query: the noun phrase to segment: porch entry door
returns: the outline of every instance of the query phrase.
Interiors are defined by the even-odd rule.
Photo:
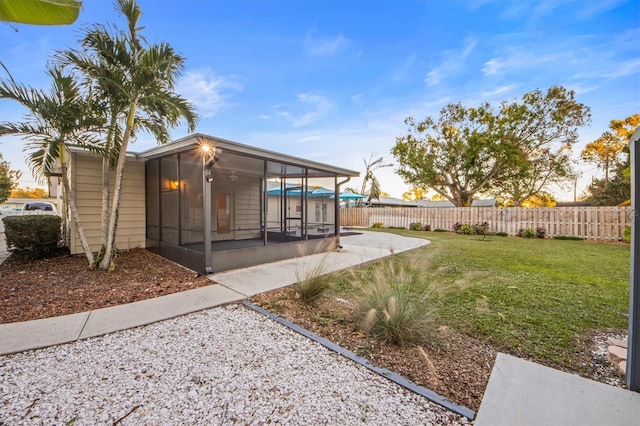
[[[231,194],[228,192],[216,192],[215,204],[216,208],[216,229],[217,237],[231,237]]]

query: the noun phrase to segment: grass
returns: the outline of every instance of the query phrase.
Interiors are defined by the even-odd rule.
[[[384,261],[381,266],[373,270],[373,276],[367,277],[366,281],[359,283],[362,295],[358,302],[358,308],[361,326],[367,332],[384,341],[399,345],[415,342],[427,336],[434,327],[434,302],[437,298],[437,294],[427,280],[423,279],[421,269],[393,258]]]
[[[306,303],[312,304],[326,292],[332,286],[332,277],[326,274],[326,256],[322,256],[310,264],[304,264],[296,273],[297,282],[294,284],[294,288],[301,300]]]
[[[617,245],[592,242],[491,237],[482,240],[477,236],[459,235],[451,233],[420,232],[383,230],[402,235],[427,238],[433,242],[428,246],[393,256],[398,261],[420,265],[420,275],[433,286],[444,290],[434,306],[440,324],[447,325],[463,333],[489,341],[501,350],[537,360],[552,365],[571,369],[581,343],[592,330],[608,328],[626,330],[629,295],[630,250],[628,245]],[[374,281],[375,270],[384,267],[382,261],[358,267],[353,273],[339,275],[334,291],[337,297],[359,293],[353,277],[355,273],[359,282]]]

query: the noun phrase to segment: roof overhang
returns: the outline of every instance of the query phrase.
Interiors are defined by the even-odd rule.
[[[238,154],[298,167],[306,168],[315,170],[327,176],[354,177],[359,177],[359,172],[293,156],[272,151],[248,145],[199,133],[196,133],[166,144],[135,154],[137,159],[144,161],[190,150],[199,144],[203,143],[207,143],[221,149],[224,156],[224,150]]]

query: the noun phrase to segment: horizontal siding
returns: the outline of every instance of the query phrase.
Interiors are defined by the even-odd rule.
[[[260,181],[256,179],[241,184],[237,186],[234,192],[235,196],[234,209],[235,213],[234,217],[235,239],[243,239],[260,238]]]
[[[72,157],[71,164],[71,172],[72,186],[81,222],[92,251],[97,252],[101,246],[101,220],[102,198],[101,159],[75,153]],[[127,249],[145,246],[145,178],[144,163],[130,161],[126,164],[123,181],[123,191],[119,211],[119,218],[116,239],[116,249]],[[71,244],[70,248],[72,253],[82,253],[82,248],[73,223],[72,222]],[[115,174],[113,171],[110,183],[111,200],[115,183]]]

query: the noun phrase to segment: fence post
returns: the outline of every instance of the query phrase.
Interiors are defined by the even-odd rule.
[[[626,382],[629,389],[640,393],[640,226],[639,221],[640,195],[640,186],[637,181],[640,177],[640,126],[630,139],[631,189],[632,204],[631,219],[631,260],[629,322],[628,345],[628,361],[626,369]]]

